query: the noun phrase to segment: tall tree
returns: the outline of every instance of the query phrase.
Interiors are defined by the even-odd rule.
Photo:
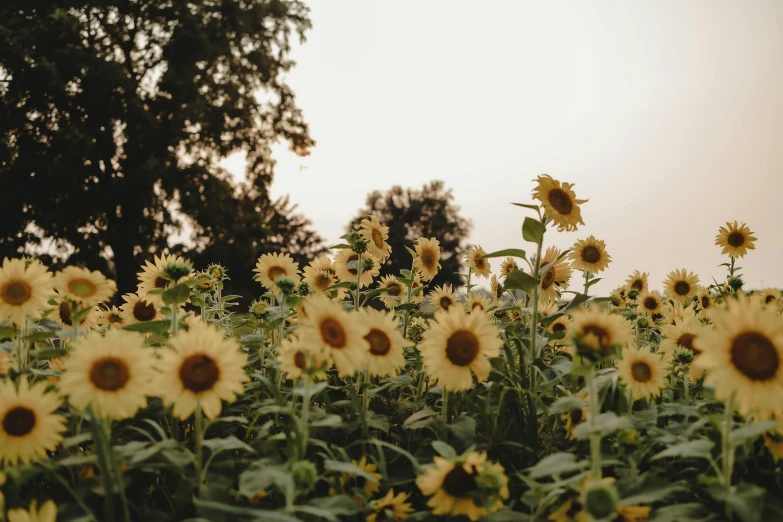
[[[460,208],[454,204],[452,190],[446,189],[443,181],[434,180],[418,189],[394,186],[386,192],[374,191],[367,196],[365,207],[359,211],[347,227],[348,231],[358,228],[361,220],[370,214],[376,214],[381,224],[389,227],[389,243],[392,249],[391,255],[382,268],[381,275],[397,274],[401,268],[410,268],[411,256],[404,247],[411,247],[413,242],[420,237],[433,237],[439,240],[442,256],[440,263],[442,267],[438,274],[430,284],[434,285],[451,284],[455,289],[464,283],[457,274],[460,270],[462,258],[466,250],[464,242],[473,224],[459,214]]]
[[[47,240],[66,245],[72,261],[99,268],[113,258],[120,291],[134,289],[137,262],[167,247],[168,236],[190,218],[197,245],[225,244],[227,228],[215,222],[237,208],[247,217],[256,212],[251,225],[258,243],[274,238],[267,187],[271,181],[274,166],[269,147],[277,140],[287,141],[294,152],[304,155],[314,143],[283,75],[294,65],[289,56],[292,38],[302,38],[310,25],[308,9],[299,0],[4,0],[0,8],[0,251],[21,253]],[[217,164],[220,159],[241,149],[247,153],[247,182],[238,190]],[[230,227],[233,234],[242,228],[238,225]]]

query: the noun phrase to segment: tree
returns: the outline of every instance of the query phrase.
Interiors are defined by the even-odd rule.
[[[267,196],[274,165],[269,146],[277,140],[287,141],[294,152],[304,155],[314,143],[283,75],[295,64],[289,58],[292,37],[303,38],[310,25],[307,8],[299,0],[125,0],[121,1],[53,0],[6,0],[0,3],[0,115],[0,251],[23,253],[48,241],[64,246],[59,255],[71,254],[68,261],[106,270],[113,262],[120,292],[135,289],[137,267],[141,260],[168,247],[168,237],[189,222],[197,245],[225,245],[246,226],[255,233],[251,240],[236,236],[234,241],[272,242],[279,240],[273,227],[282,218],[269,218],[274,206]],[[247,182],[237,187],[217,165],[220,159],[239,150],[247,152]],[[234,221],[229,227],[222,222],[229,216]]]
[[[401,268],[409,268],[411,264],[411,256],[404,247],[412,247],[412,243],[419,237],[434,237],[439,240],[442,256],[440,261],[442,268],[429,285],[451,284],[455,289],[465,282],[457,275],[461,267],[461,261],[466,249],[463,243],[472,226],[470,221],[459,215],[459,207],[454,204],[452,190],[446,189],[443,181],[433,180],[419,190],[395,186],[386,192],[374,191],[367,196],[365,205],[347,227],[348,231],[358,228],[361,220],[370,214],[376,214],[381,224],[389,227],[389,243],[392,249],[391,255],[381,269],[381,275],[397,274]]]

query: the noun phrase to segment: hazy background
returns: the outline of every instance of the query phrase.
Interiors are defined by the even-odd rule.
[[[758,236],[757,247],[742,262],[748,287],[783,286],[783,235],[779,232],[783,166],[783,2],[672,1],[658,2],[470,2],[438,1],[380,2],[331,0],[311,3],[313,27],[306,43],[293,50],[298,64],[289,77],[318,145],[304,161],[279,146],[273,196],[288,193],[331,244],[335,243],[369,191],[399,184],[416,187],[433,178],[444,179],[474,227],[470,240],[489,251],[511,247],[526,247],[519,232],[525,210],[509,205],[511,201],[529,202],[533,178],[542,172],[575,184],[576,196],[589,200],[581,211],[586,225],[574,233],[548,233],[545,242],[563,247],[591,234],[605,241],[613,261],[597,289],[608,292],[636,268],[648,272],[657,287],[672,268],[694,270],[703,281],[724,276],[720,251],[713,243],[719,227],[729,220],[745,221]],[[234,156],[223,164],[242,177],[242,158]]]

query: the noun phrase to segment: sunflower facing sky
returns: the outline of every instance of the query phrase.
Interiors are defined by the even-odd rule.
[[[382,522],[401,521],[409,514],[413,511],[413,507],[408,502],[409,494],[404,492],[395,495],[393,489],[390,489],[385,496],[375,501],[371,504],[372,512],[367,517],[365,522]]]
[[[407,296],[407,285],[399,281],[396,276],[393,275],[381,276],[379,287],[384,290],[379,297],[387,309],[392,309],[401,304],[404,303]]]
[[[471,272],[477,276],[488,278],[491,272],[490,260],[481,258],[487,254],[481,246],[475,245],[466,253],[465,262]]]
[[[662,314],[663,308],[663,304],[662,297],[659,292],[652,290],[654,291],[643,291],[638,297],[636,301],[637,305],[637,309],[640,313],[645,312],[651,315],[651,317]]]
[[[466,315],[461,307],[451,307],[448,312],[436,312],[435,323],[431,323],[430,329],[424,332],[419,348],[425,368],[429,376],[445,388],[451,390],[467,390],[473,386],[472,372],[480,382],[486,380],[490,371],[490,363],[487,357],[497,357],[503,342],[500,338],[498,329],[490,323],[485,314],[479,313]]]
[[[578,200],[572,188],[575,185],[568,183],[562,183],[546,174],[537,177],[537,184],[531,196],[541,202],[544,210],[544,216],[552,218],[554,225],[558,227],[558,231],[575,231],[579,224],[584,225],[582,219],[579,205],[588,201],[586,200]]]
[[[354,283],[357,281],[358,269],[354,266],[348,264],[359,262],[359,255],[348,248],[344,248],[338,252],[334,260],[333,266],[336,273],[341,282],[350,282]],[[361,284],[362,288],[370,286],[374,278],[378,276],[380,272],[380,264],[377,258],[368,252],[361,255],[363,263],[361,277]]]
[[[659,348],[660,352],[670,359],[672,358],[676,349],[686,349],[696,354],[700,353],[699,349],[694,346],[698,344],[697,338],[701,338],[708,330],[694,315],[682,318],[675,318],[675,324],[665,324],[661,326],[661,335],[664,337],[661,342]]]
[[[627,279],[624,286],[626,293],[632,290],[636,290],[637,292],[642,293],[648,290],[648,279],[649,273],[646,272],[642,273],[636,269]]]
[[[648,399],[659,396],[661,392],[666,386],[667,373],[666,364],[659,354],[653,353],[645,348],[626,347],[622,353],[622,358],[616,360],[618,376],[626,386],[634,400],[641,399]]]
[[[154,302],[143,299],[137,294],[126,294],[122,296],[125,302],[120,308],[120,314],[126,325],[151,321],[162,320],[163,316],[158,309]]]
[[[13,259],[5,258],[0,269],[0,321],[9,319],[20,326],[24,326],[28,316],[34,319],[40,318],[43,311],[49,307],[48,300],[54,294],[52,275],[40,262],[32,262],[27,267],[24,259]]]
[[[305,370],[311,370],[311,376],[317,380],[326,378],[326,372],[322,370],[318,370],[325,362],[316,351],[308,349],[296,336],[292,336],[285,339],[280,345],[277,350],[277,360],[280,366],[280,370],[291,380],[296,380],[303,374]]]
[[[377,258],[382,265],[391,254],[391,246],[386,242],[389,237],[389,227],[381,225],[376,215],[371,215],[360,222],[359,234],[367,243],[368,251]]]
[[[756,238],[746,224],[739,225],[737,221],[733,223],[727,222],[725,227],[720,227],[718,235],[716,236],[715,245],[722,247],[722,254],[732,257],[744,257],[748,250],[755,249],[755,244]]]
[[[175,284],[184,280],[188,277],[187,275],[180,278],[176,281],[172,281],[166,274],[165,269],[168,265],[175,263],[184,265],[187,262],[181,256],[165,254],[159,256],[154,256],[153,262],[148,261],[141,267],[142,271],[137,274],[139,281],[137,293],[142,299],[152,303],[157,307],[163,306],[162,294],[150,293],[153,290],[161,290],[166,288],[170,284]]]
[[[104,329],[115,328],[121,328],[124,326],[125,322],[121,312],[116,306],[111,306],[111,307],[99,309],[97,313],[97,322],[99,327]]]
[[[633,341],[634,336],[629,322],[622,315],[608,313],[595,306],[575,311],[571,318],[571,339],[579,354],[590,358],[597,359],[613,354],[616,349],[620,348]]]
[[[167,342],[171,349],[160,349],[161,360],[157,364],[160,373],[155,388],[166,404],[173,406],[172,415],[184,420],[200,407],[208,419],[217,419],[222,409],[222,400],[233,402],[244,390],[243,383],[249,380],[244,368],[247,362],[247,355],[242,351],[236,338],[226,338],[223,331],[212,325],[198,323],[191,326],[188,331],[181,331]]]
[[[685,302],[691,299],[699,290],[698,284],[699,280],[698,276],[684,269],[680,269],[672,271],[668,274],[667,278],[664,282],[665,293],[668,297]]]
[[[275,279],[279,277],[287,277],[291,279],[295,285],[299,284],[300,280],[298,264],[287,254],[273,253],[275,254],[264,254],[259,257],[256,266],[253,271],[257,273],[255,279],[265,288],[271,292],[276,294],[280,291],[275,283]]]
[[[501,262],[500,271],[500,275],[505,278],[509,273],[515,269],[519,269],[515,259],[511,257],[507,257],[506,259]]]
[[[364,338],[369,345],[369,351],[367,357],[367,370],[370,375],[377,377],[396,376],[405,365],[405,348],[412,345],[406,341],[398,329],[398,320],[394,313],[375,310],[371,308],[362,308],[360,322],[366,332]]]
[[[604,241],[596,239],[593,235],[584,240],[577,240],[568,255],[572,267],[576,270],[580,270],[587,273],[596,274],[606,269],[610,263],[611,259],[606,250]]]
[[[109,300],[113,297],[117,289],[115,282],[106,278],[100,271],[91,271],[87,269],[73,266],[68,266],[54,275],[54,287],[60,295],[84,307],[90,307]]]
[[[89,406],[96,414],[118,420],[133,417],[139,409],[147,406],[147,395],[154,395],[151,384],[155,374],[152,349],[143,347],[143,337],[137,334],[112,328],[104,336],[94,333],[75,341],[65,364],[59,387],[63,394],[68,395],[70,404],[80,410],[86,410]]]
[[[448,311],[451,306],[455,305],[456,302],[455,293],[450,284],[446,284],[442,286],[436,286],[433,290],[427,297],[428,301],[439,310]]]
[[[541,278],[541,286],[542,296],[547,300],[557,301],[560,298],[559,291],[567,288],[572,274],[572,270],[565,258],[558,259],[560,255],[560,250],[553,246],[548,248],[542,257],[540,265],[543,271],[546,267],[546,271]]]
[[[62,399],[55,393],[45,393],[46,383],[29,384],[23,376],[18,385],[6,379],[0,383],[0,460],[6,465],[26,464],[34,460],[46,458],[48,451],[54,451],[62,439],[62,434],[66,429],[64,417],[54,413],[61,405]]]
[[[56,304],[52,312],[48,317],[53,319],[62,326],[63,330],[67,331],[73,328],[73,314],[78,306],[65,298],[56,299]],[[100,313],[98,308],[93,308],[79,321],[79,329],[84,330],[91,330],[97,327]]]
[[[729,300],[726,310],[717,310],[710,315],[715,327],[694,339],[694,347],[701,352],[693,362],[694,366],[708,370],[706,382],[715,386],[715,396],[719,401],[732,397],[740,413],[746,415],[753,411],[765,415],[779,411],[783,402],[783,320],[775,311],[763,307],[761,303],[745,300]]]
[[[416,258],[414,259],[413,264],[417,269],[417,273],[421,275],[421,279],[425,281],[431,281],[437,274],[441,266],[439,262],[441,257],[440,242],[435,238],[418,238],[415,243]]]

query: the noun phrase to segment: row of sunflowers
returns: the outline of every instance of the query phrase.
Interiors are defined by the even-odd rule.
[[[465,257],[465,290],[430,284],[441,268],[438,238],[419,238],[410,246],[411,264],[396,275],[379,275],[390,254],[388,229],[372,214],[338,246],[336,256],[315,259],[302,269],[287,253],[261,255],[254,272],[264,293],[244,312],[236,310],[238,297],[224,294],[227,271],[217,264],[198,271],[182,257],[161,254],[141,267],[137,291],[113,306],[117,285],[99,272],[71,265],[53,274],[35,258],[4,259],[0,274],[0,485],[0,519],[15,522],[87,521],[358,520],[620,521],[783,520],[783,474],[777,461],[783,458],[783,300],[777,288],[746,292],[737,262],[755,248],[756,238],[745,224],[727,222],[714,241],[728,258],[726,280],[702,286],[697,275],[684,269],[671,271],[661,292],[649,287],[647,273],[636,271],[608,297],[589,295],[611,261],[604,242],[590,235],[563,252],[544,243],[546,233],[579,230],[582,204],[571,185],[541,174],[535,181],[533,204],[515,203],[534,215],[523,220],[523,239],[534,253],[515,248],[489,253],[475,245]],[[489,296],[475,289],[479,278],[489,281]]]

